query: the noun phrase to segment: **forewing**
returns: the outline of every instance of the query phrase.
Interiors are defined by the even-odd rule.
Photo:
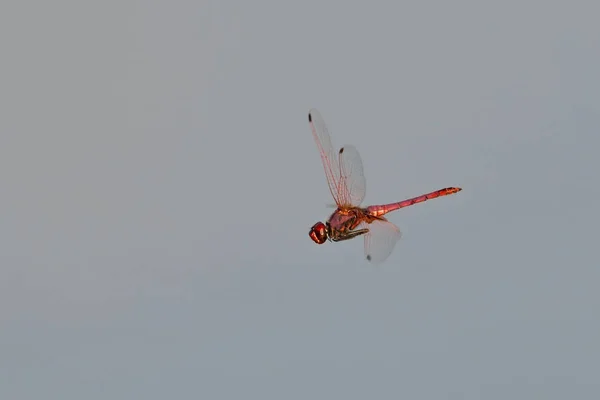
[[[319,150],[326,176],[327,182],[333,197],[338,206],[342,205],[341,198],[339,193],[340,185],[340,172],[337,158],[337,154],[334,150],[328,130],[323,118],[317,110],[313,108],[309,112],[309,121],[313,136]]]
[[[339,150],[340,189],[338,191],[340,201],[345,205],[358,207],[364,199],[366,191],[366,180],[364,174],[362,160],[358,151],[353,145],[347,145]]]

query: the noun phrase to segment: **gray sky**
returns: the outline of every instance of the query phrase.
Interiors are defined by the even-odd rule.
[[[338,0],[292,2],[220,1],[3,2],[0,8],[1,73],[0,202],[0,399],[162,399],[167,398],[244,399],[591,399],[600,396],[598,209],[600,102],[600,33],[595,2],[522,1],[346,2]],[[368,186],[366,204],[397,201],[447,186],[462,186],[462,193],[405,209],[389,216],[405,234],[386,263],[376,269],[363,260],[363,239],[317,246],[308,238],[308,228],[332,212],[324,206],[331,200],[306,116],[311,106],[321,110],[337,147],[353,143],[362,154]]]

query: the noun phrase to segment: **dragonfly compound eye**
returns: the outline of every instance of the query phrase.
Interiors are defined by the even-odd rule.
[[[318,244],[322,244],[326,241],[327,237],[327,230],[325,225],[321,222],[317,222],[316,224],[311,227],[309,234],[310,238],[316,243]]]

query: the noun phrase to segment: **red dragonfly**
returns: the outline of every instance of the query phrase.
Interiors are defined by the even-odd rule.
[[[364,250],[366,259],[374,264],[383,263],[391,253],[396,243],[401,238],[401,233],[397,226],[387,220],[384,215],[390,212],[431,199],[456,193],[463,189],[456,187],[449,187],[403,201],[382,205],[374,205],[364,208],[360,207],[366,192],[366,184],[361,157],[354,146],[348,145],[341,148],[336,156],[327,127],[320,113],[315,109],[310,109],[309,114],[309,121],[313,136],[317,144],[321,157],[330,191],[335,201],[337,208],[325,223],[318,221],[310,230],[309,235],[312,240],[318,244],[322,244],[328,239],[335,242],[350,239],[364,234]]]

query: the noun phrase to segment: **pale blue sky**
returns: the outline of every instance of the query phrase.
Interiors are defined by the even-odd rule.
[[[0,202],[0,399],[336,399],[588,399],[600,397],[598,210],[600,99],[599,7],[595,2],[521,1],[346,2],[338,0],[291,2],[263,1],[112,1],[91,3],[60,0],[56,2],[3,2],[0,8],[1,73]],[[367,204],[397,201],[450,185],[464,188],[459,194],[411,207],[389,215],[405,234],[386,263],[376,269],[363,260],[362,239],[317,246],[308,237],[309,228],[332,211],[324,207],[331,200],[306,116],[311,106],[321,110],[337,147],[350,143],[361,151],[367,180]]]

